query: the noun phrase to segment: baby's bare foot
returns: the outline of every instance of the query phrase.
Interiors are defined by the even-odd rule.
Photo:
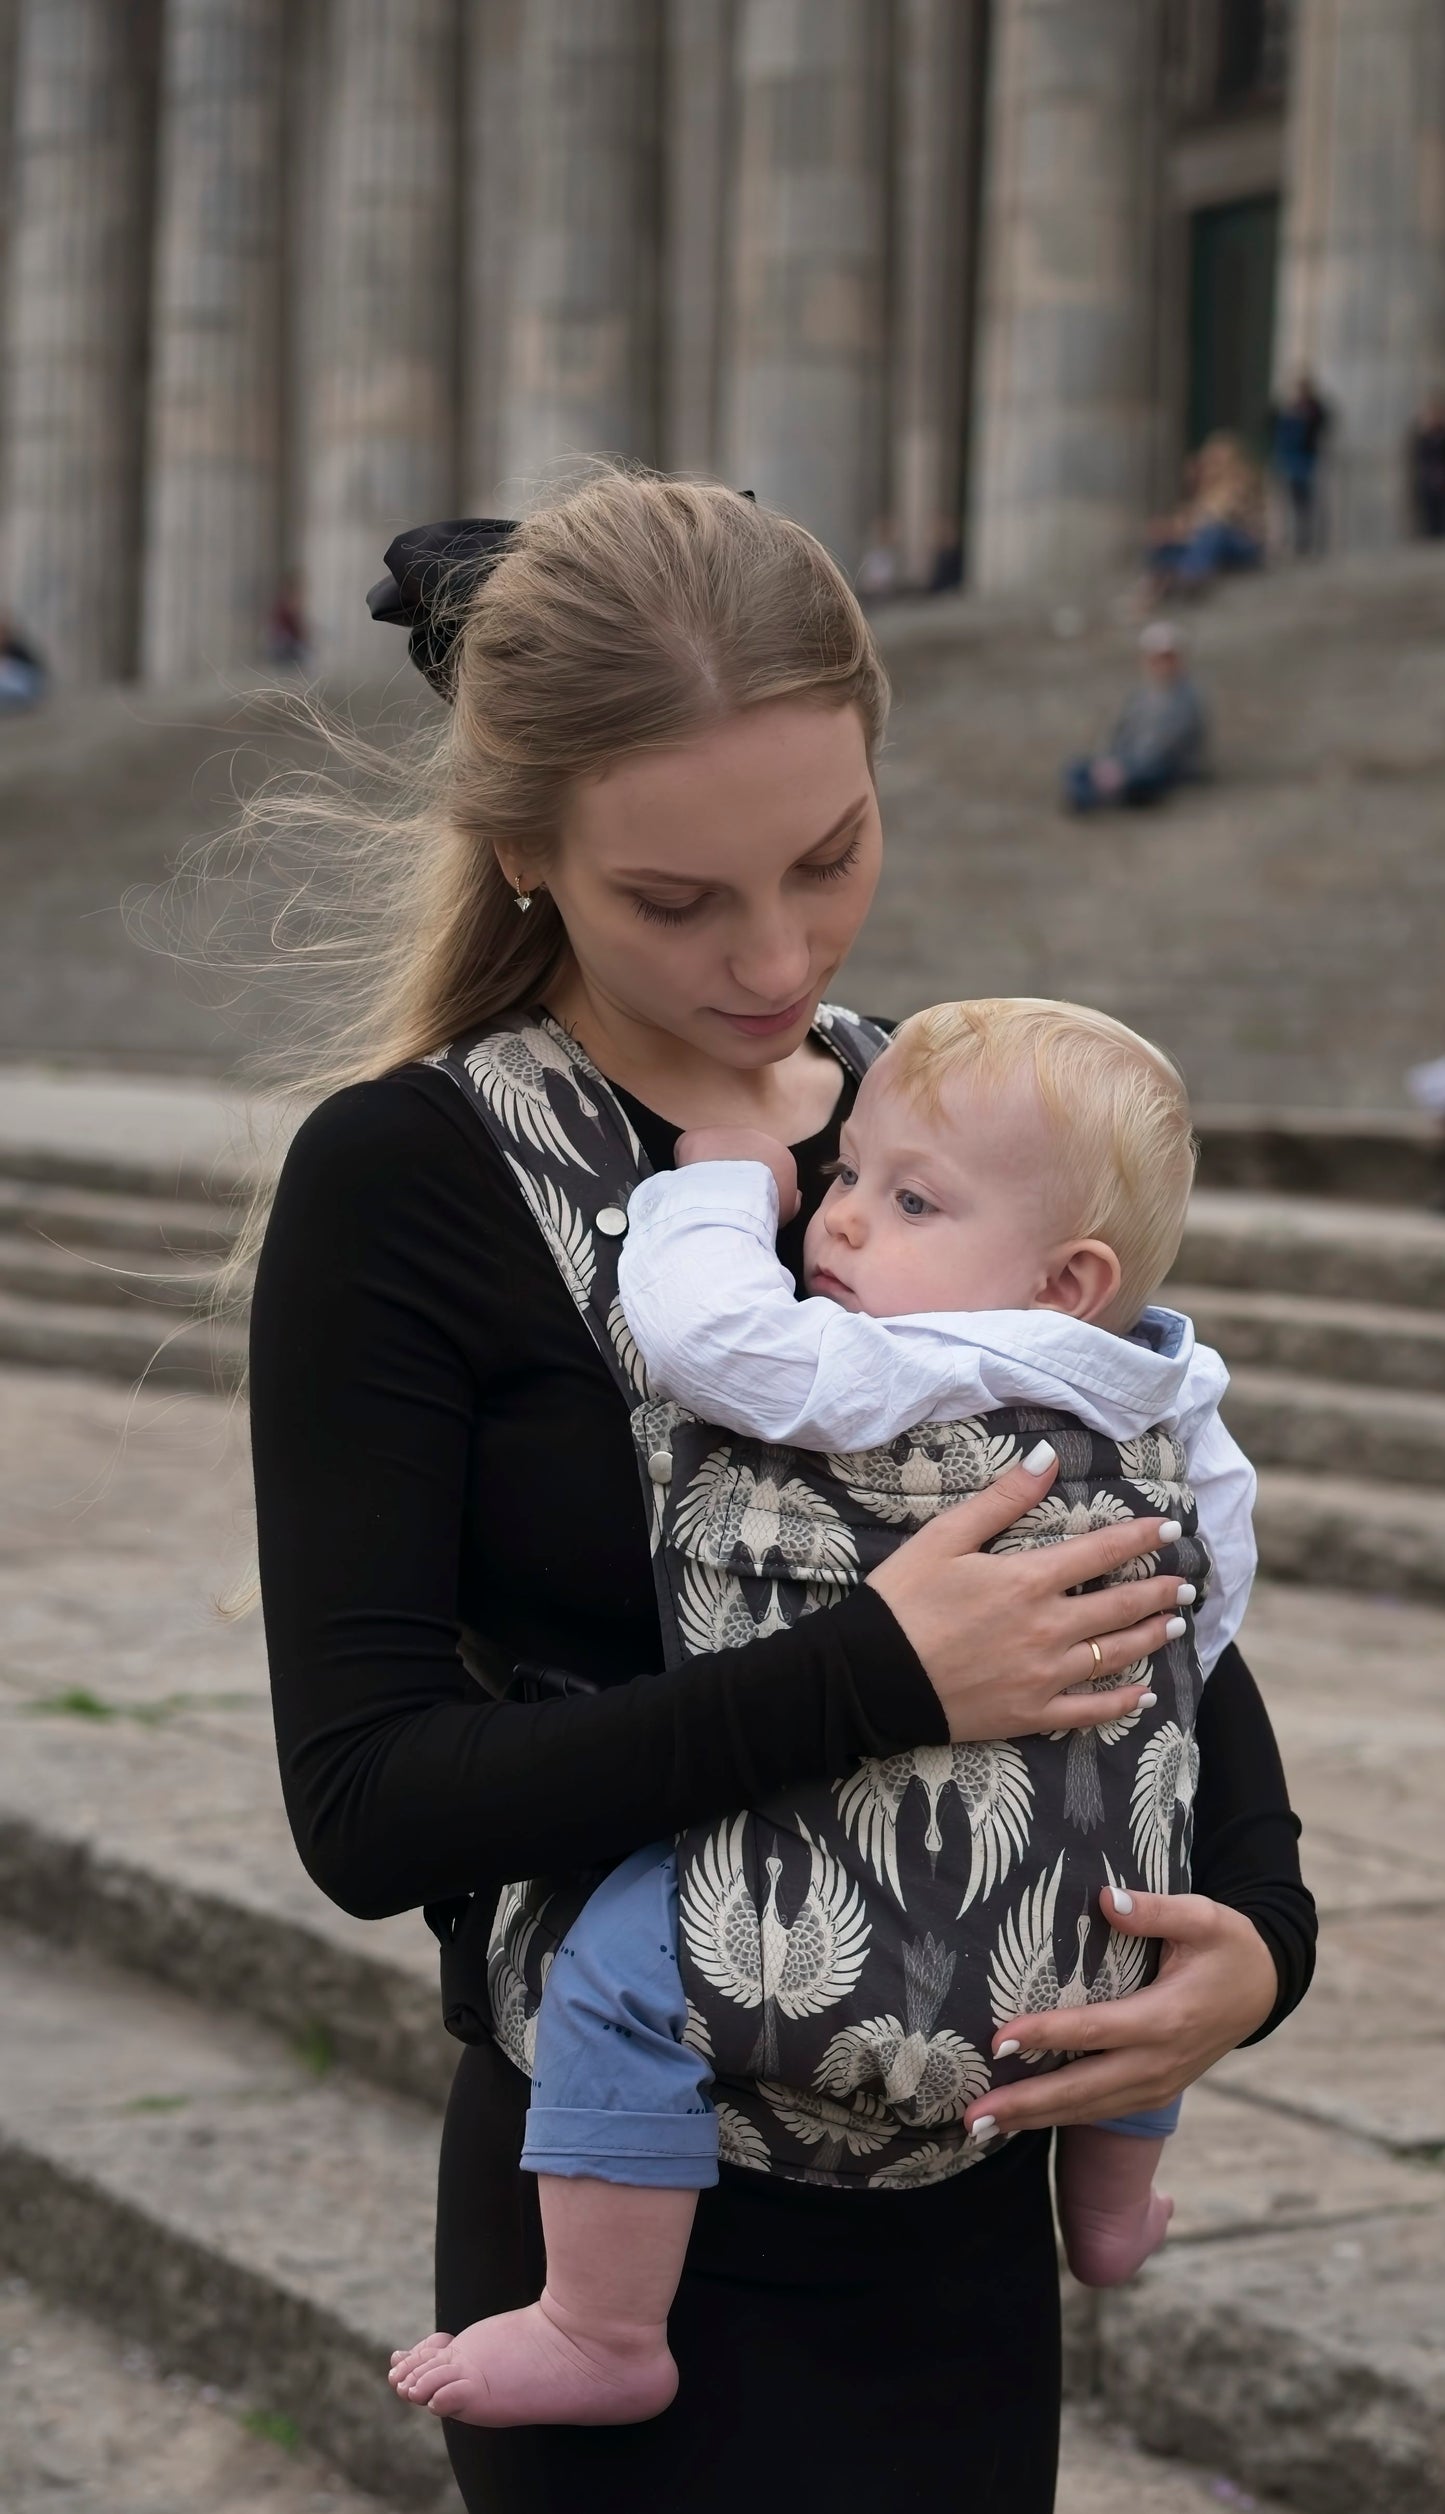
[[[389,2380],[400,2396],[442,2417],[487,2427],[560,2424],[592,2425],[639,2422],[661,2414],[675,2395],[678,2379],[663,2325],[601,2331],[580,2329],[545,2292],[536,2304],[476,2322],[454,2338],[440,2333],[393,2357]]]
[[[1124,2207],[1094,2207],[1076,2200],[1063,2211],[1065,2249],[1071,2271],[1080,2284],[1095,2287],[1112,2286],[1129,2278],[1163,2244],[1174,2208],[1172,2199],[1152,2189],[1141,2202]]]

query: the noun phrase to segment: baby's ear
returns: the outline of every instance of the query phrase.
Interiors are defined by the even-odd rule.
[[[1096,1323],[1107,1314],[1117,1296],[1122,1272],[1116,1253],[1103,1241],[1090,1240],[1072,1244],[1051,1254],[1047,1279],[1036,1296],[1035,1305],[1075,1318],[1083,1323]]]

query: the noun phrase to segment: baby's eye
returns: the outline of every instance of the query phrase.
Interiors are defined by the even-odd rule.
[[[908,1218],[920,1218],[934,1209],[924,1197],[916,1191],[906,1189],[898,1191],[897,1200],[900,1208]]]
[[[827,1174],[833,1183],[850,1189],[858,1183],[858,1174],[855,1168],[840,1158],[827,1166]]]

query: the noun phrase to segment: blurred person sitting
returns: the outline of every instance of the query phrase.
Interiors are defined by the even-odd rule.
[[[1290,507],[1293,551],[1296,556],[1317,555],[1323,546],[1323,516],[1318,495],[1321,460],[1330,425],[1330,412],[1308,371],[1301,371],[1288,397],[1272,406],[1269,415],[1270,466],[1286,491]]]
[[[1417,530],[1423,538],[1445,539],[1445,394],[1436,391],[1427,398],[1412,428],[1410,439],[1410,482]]]
[[[48,677],[45,665],[37,650],[24,639],[8,616],[0,612],[0,712],[17,712],[34,706],[44,694]]]
[[[937,517],[935,525],[934,554],[926,590],[931,594],[940,594],[959,590],[963,580],[963,545],[961,523],[957,517],[943,513]]]
[[[1265,555],[1265,492],[1261,471],[1238,437],[1222,430],[1205,439],[1189,466],[1185,499],[1172,515],[1157,522],[1149,536],[1146,585],[1151,599],[1161,600],[1171,593],[1199,594],[1222,574],[1259,567]]]
[[[896,528],[891,518],[883,517],[875,522],[867,547],[859,564],[854,582],[857,595],[865,605],[890,599],[899,591],[901,580],[900,558]]]
[[[304,665],[309,651],[301,576],[297,570],[288,570],[282,577],[268,618],[266,640],[266,658],[274,665]]]
[[[1205,774],[1207,721],[1200,695],[1187,667],[1185,641],[1174,624],[1159,620],[1146,626],[1139,639],[1141,672],[1102,751],[1070,762],[1064,772],[1064,806],[1078,814],[1111,807],[1143,807],[1159,801],[1177,784]]]

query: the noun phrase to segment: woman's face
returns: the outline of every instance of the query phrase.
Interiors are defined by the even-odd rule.
[[[787,699],[758,706],[670,750],[628,758],[574,787],[546,883],[564,920],[581,982],[603,1016],[662,1032],[735,1069],[767,1065],[795,1050],[862,923],[876,886],[882,854],[879,815],[858,713]]]

